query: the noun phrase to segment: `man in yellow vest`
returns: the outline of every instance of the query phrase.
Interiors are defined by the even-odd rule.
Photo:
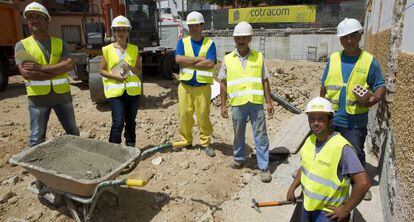
[[[195,111],[200,133],[200,143],[207,156],[214,157],[215,153],[211,146],[211,137],[213,130],[210,118],[211,90],[210,86],[213,82],[213,69],[216,62],[216,50],[214,42],[209,37],[203,37],[202,32],[204,25],[204,19],[201,13],[194,11],[187,15],[187,23],[189,28],[190,36],[184,38],[179,40],[176,49],[176,61],[180,66],[178,94],[179,108],[180,134],[183,140],[177,143],[186,147],[191,147],[193,142],[192,131],[194,123],[193,115]]]
[[[269,76],[265,68],[264,59],[262,53],[249,48],[253,33],[252,26],[246,22],[241,22],[235,26],[233,35],[236,45],[236,49],[232,52],[224,57],[224,62],[221,68],[219,76],[221,87],[220,93],[221,101],[221,114],[224,118],[228,118],[227,95],[229,98],[229,104],[231,107],[234,132],[233,156],[234,160],[230,167],[237,169],[242,168],[246,159],[245,131],[248,118],[251,122],[254,136],[257,162],[260,173],[260,177],[263,182],[270,182],[272,178],[268,168],[269,150],[269,143],[266,126],[263,105],[265,102],[268,115],[273,115],[274,111],[271,100],[269,82],[268,80]]]
[[[32,35],[18,42],[15,47],[16,63],[20,72],[25,80],[26,89],[28,96],[31,135],[30,138],[30,147],[34,146],[45,141],[46,129],[51,110],[53,109],[67,134],[75,135],[79,135],[79,131],[76,125],[68,75],[68,72],[72,70],[74,66],[74,61],[70,56],[70,52],[66,43],[60,39],[49,36],[47,30],[50,20],[50,16],[46,8],[37,2],[34,2],[27,5],[23,13]]]
[[[301,149],[301,167],[298,171],[295,178],[288,191],[286,199],[289,201],[296,202],[295,195],[295,191],[298,186],[302,185],[303,197],[303,206],[302,221],[313,222],[338,221],[349,221],[350,213],[362,200],[365,194],[370,188],[370,181],[366,172],[359,160],[355,151],[350,143],[340,134],[334,131],[332,127],[334,111],[331,104],[327,99],[320,97],[316,97],[307,104],[305,112],[308,114],[308,121],[312,133],[307,139]],[[351,194],[349,197],[350,185],[352,183],[352,189]]]
[[[360,49],[359,44],[361,36],[362,25],[355,19],[350,19],[346,18],[337,26],[337,34],[344,49],[343,51],[333,53],[330,58],[322,78],[322,84],[320,96],[326,98],[332,102],[335,113],[333,120],[333,124],[336,131],[340,132],[352,145],[355,149],[364,168],[366,164],[365,160],[364,145],[367,133],[368,113],[369,108],[377,103],[385,95],[385,84],[378,61],[369,53]],[[359,85],[373,92],[368,101],[363,104],[357,101],[356,97],[352,91],[357,85]],[[371,192],[367,192],[365,199],[370,201],[371,197]]]

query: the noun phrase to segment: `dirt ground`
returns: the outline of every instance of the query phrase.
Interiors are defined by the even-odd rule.
[[[120,188],[120,206],[111,206],[103,200],[99,202],[92,221],[223,221],[217,212],[221,210],[221,205],[224,201],[231,200],[256,174],[256,160],[249,159],[248,166],[241,170],[235,170],[228,167],[232,159],[232,145],[233,135],[231,119],[222,119],[220,114],[219,99],[212,101],[211,118],[214,128],[212,147],[216,150],[217,157],[209,158],[197,146],[193,149],[176,152],[164,152],[155,154],[142,161],[134,171],[127,175],[128,178],[143,178],[152,173],[156,174],[146,187],[138,188]],[[25,89],[22,76],[12,76],[7,90],[0,94],[0,221],[73,221],[65,204],[57,207],[42,203],[35,195],[25,188],[35,178],[19,167],[12,167],[7,161],[11,155],[18,153],[28,146],[29,132],[29,117]],[[137,148],[146,149],[171,141],[179,140],[178,129],[177,82],[163,79],[159,76],[147,76],[144,85],[146,98],[145,103],[138,112],[137,121]],[[311,96],[316,95],[319,87],[319,81],[325,64],[319,63],[296,61],[289,62],[273,60],[266,63],[271,74],[271,89],[303,110],[305,104]],[[90,99],[88,87],[80,82],[72,82],[72,92],[77,124],[81,132],[81,136],[104,141],[108,140],[110,125],[110,112],[107,104],[93,104]],[[281,122],[293,114],[275,103],[275,115],[267,120],[268,132],[270,137],[278,132]],[[52,113],[48,125],[47,140],[65,134],[54,113]],[[248,127],[246,135],[248,147],[254,147],[250,127]],[[194,145],[198,145],[198,130],[194,128],[195,137]],[[156,158],[163,159],[158,166],[150,162]]]

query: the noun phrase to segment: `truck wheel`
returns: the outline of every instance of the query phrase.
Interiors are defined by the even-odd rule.
[[[92,102],[99,103],[106,101],[106,98],[105,98],[103,85],[102,78],[99,73],[90,73],[89,76],[89,86],[90,94]]]
[[[1,91],[5,90],[8,84],[9,70],[7,66],[5,66],[0,60],[0,91]]]
[[[161,73],[164,78],[169,79],[173,79],[173,73],[178,73],[179,71],[179,66],[175,61],[175,56],[172,54],[167,54],[161,59],[160,70]]]

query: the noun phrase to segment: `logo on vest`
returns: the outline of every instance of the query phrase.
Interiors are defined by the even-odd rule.
[[[322,165],[327,167],[331,167],[331,163],[326,162],[322,160],[318,159],[318,163]]]
[[[250,68],[259,68],[261,66],[257,65],[250,65]]]
[[[363,74],[367,72],[367,70],[363,68],[358,68],[357,67],[356,72],[361,73]]]

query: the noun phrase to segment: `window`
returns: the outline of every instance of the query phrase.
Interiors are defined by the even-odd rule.
[[[81,43],[81,30],[80,26],[76,25],[63,25],[61,26],[62,30],[62,38],[68,43]]]
[[[24,39],[25,38],[29,36],[30,36],[30,34],[29,29],[27,24],[23,24],[22,29]]]

